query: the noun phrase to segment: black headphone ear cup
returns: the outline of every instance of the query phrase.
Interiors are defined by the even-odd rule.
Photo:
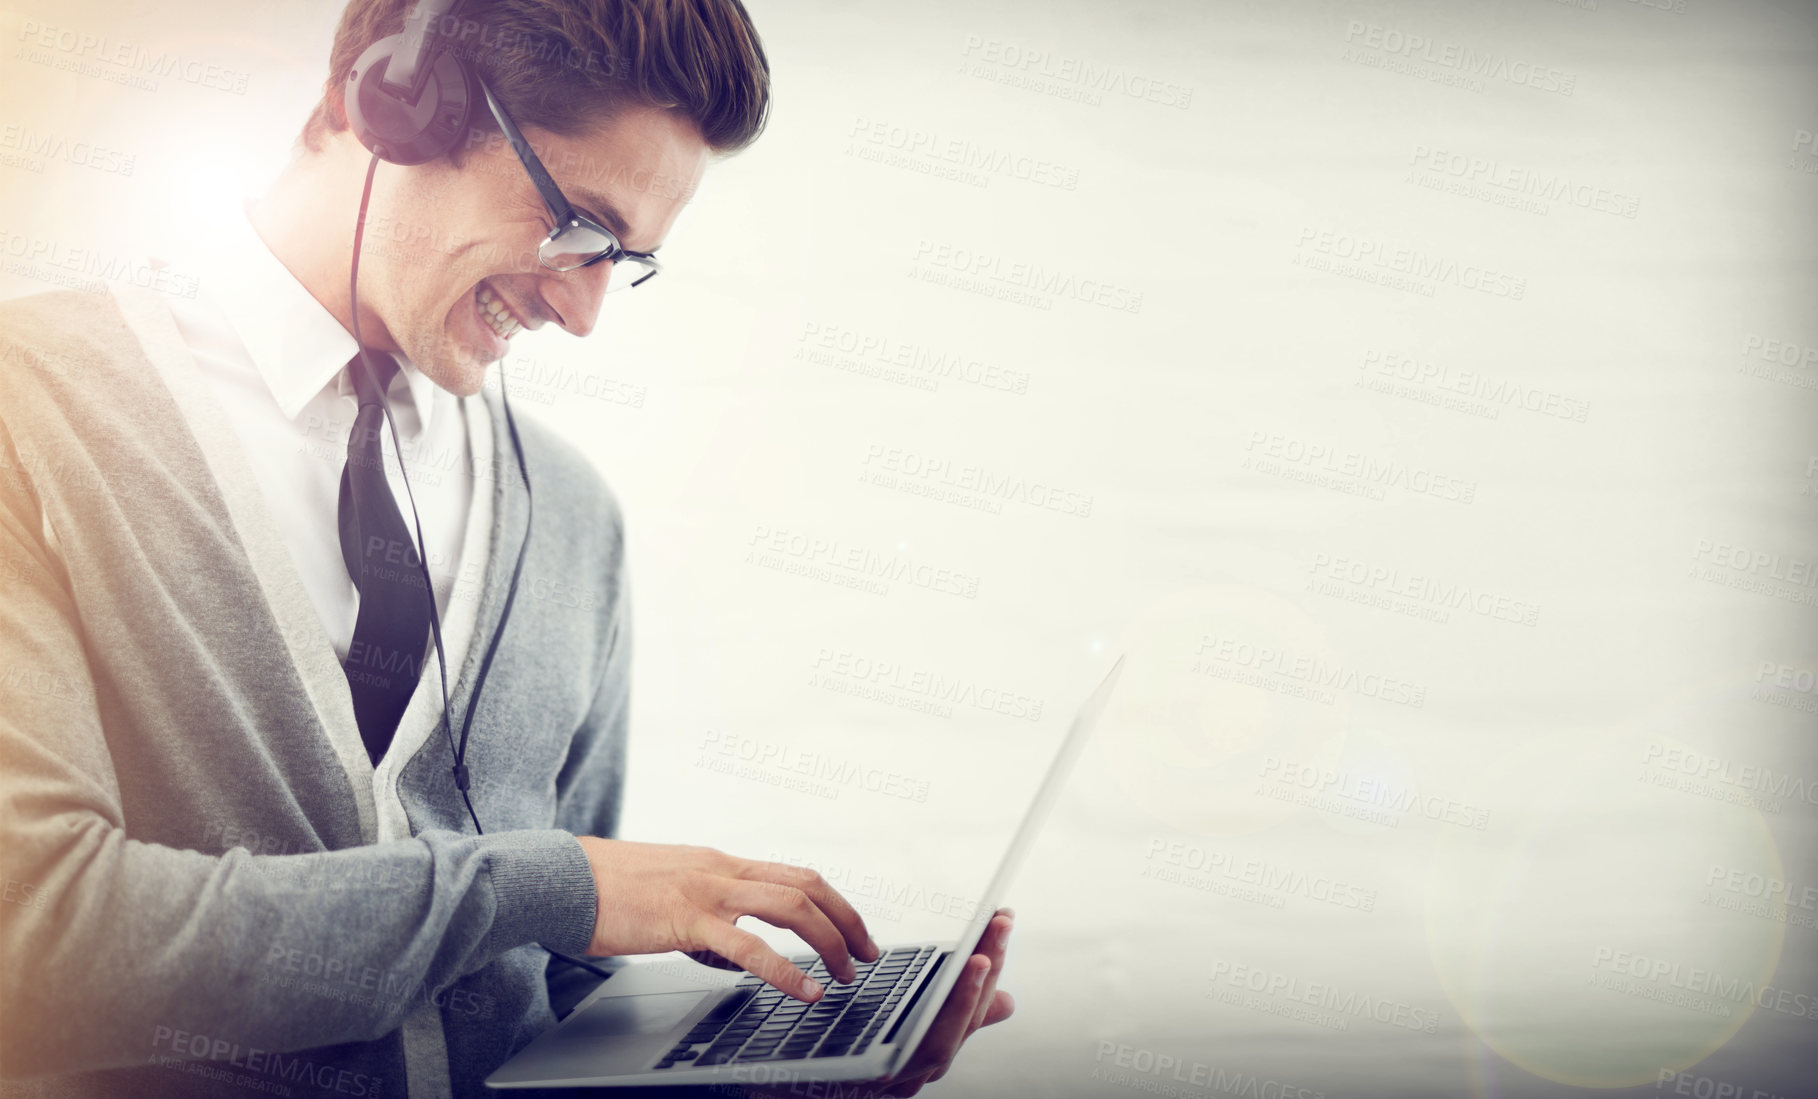
[[[351,130],[362,145],[390,163],[413,166],[437,159],[451,150],[466,134],[479,94],[477,83],[464,61],[446,51],[437,52],[417,103],[413,104],[382,87],[386,66],[402,42],[402,35],[392,35],[372,43],[357,60],[343,86],[344,110]]]

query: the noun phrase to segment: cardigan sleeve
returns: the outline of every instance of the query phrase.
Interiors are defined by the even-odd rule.
[[[409,840],[323,852],[255,856],[242,847],[217,855],[131,839],[109,739],[132,731],[104,728],[81,618],[61,555],[53,549],[40,497],[61,474],[22,457],[5,422],[0,419],[0,879],[0,1002],[8,1005],[0,1037],[0,1065],[9,1079],[222,1055],[223,1049],[275,1053],[377,1039],[396,1030],[407,1016],[506,950],[536,941],[570,953],[584,950],[591,936],[597,895],[584,852],[571,833],[558,827],[473,837],[429,830]],[[334,990],[335,1010],[323,1010],[324,986]],[[205,760],[172,760],[172,766],[208,766]]]
[[[617,833],[625,778],[633,641],[630,594],[625,563],[622,513],[608,491],[606,513],[610,522],[603,590],[609,594],[607,640],[598,682],[588,713],[571,740],[569,752],[557,779],[556,826],[577,835],[612,837]],[[585,996],[600,979],[588,971],[551,956],[546,968],[546,982],[553,1005],[572,1005]]]

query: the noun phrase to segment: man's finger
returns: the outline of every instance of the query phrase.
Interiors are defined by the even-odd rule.
[[[723,921],[707,920],[702,932],[708,947],[784,993],[807,1002],[815,1002],[824,992],[820,986],[754,934]]]
[[[969,956],[961,975],[906,1067],[903,1076],[914,1075],[943,1066],[952,1059],[966,1036],[989,967],[984,958],[976,954]]]
[[[817,872],[809,868],[775,862],[749,861],[744,867],[740,876],[750,880],[766,881],[795,888],[806,894],[814,902],[841,933],[851,954],[864,961],[876,961],[880,954],[867,929],[863,919],[850,903]]]
[[[1006,955],[1009,936],[1013,926],[1013,919],[1008,909],[999,909],[988,926],[982,942],[975,952],[985,954],[990,960],[990,969],[968,1030],[968,1035],[983,1025],[986,1012],[991,1008],[997,983],[1002,971]]]
[[[792,887],[765,881],[746,881],[732,887],[723,902],[732,910],[724,914],[734,921],[741,914],[753,915],[773,925],[793,931],[825,959],[829,973],[842,982],[849,983],[856,978],[856,971],[845,941],[825,912],[807,893]]]
[[[1014,1013],[1014,1000],[1008,992],[998,990],[988,1004],[984,1020],[981,1026],[991,1026],[1008,1018]],[[932,1070],[925,1079],[924,1083],[933,1083],[942,1079],[956,1062],[956,1057],[947,1063]]]
[[[1015,1008],[1015,1002],[1013,996],[1007,991],[1000,989],[995,992],[991,1005],[987,1011],[981,1026],[990,1026],[1008,1019],[1013,1015]]]

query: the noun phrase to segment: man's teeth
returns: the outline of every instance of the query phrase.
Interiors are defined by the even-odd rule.
[[[500,299],[495,296],[488,286],[480,285],[476,296],[481,316],[500,337],[508,340],[523,328]]]

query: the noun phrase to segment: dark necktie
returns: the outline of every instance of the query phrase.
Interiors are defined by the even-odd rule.
[[[358,411],[349,438],[339,497],[339,532],[343,560],[359,595],[355,630],[344,666],[362,739],[375,766],[383,756],[418,681],[428,641],[430,609],[413,537],[400,511],[384,470],[382,440],[386,430],[380,396],[400,367],[388,353],[367,352],[379,381],[377,390],[356,358],[347,368],[358,399]]]

